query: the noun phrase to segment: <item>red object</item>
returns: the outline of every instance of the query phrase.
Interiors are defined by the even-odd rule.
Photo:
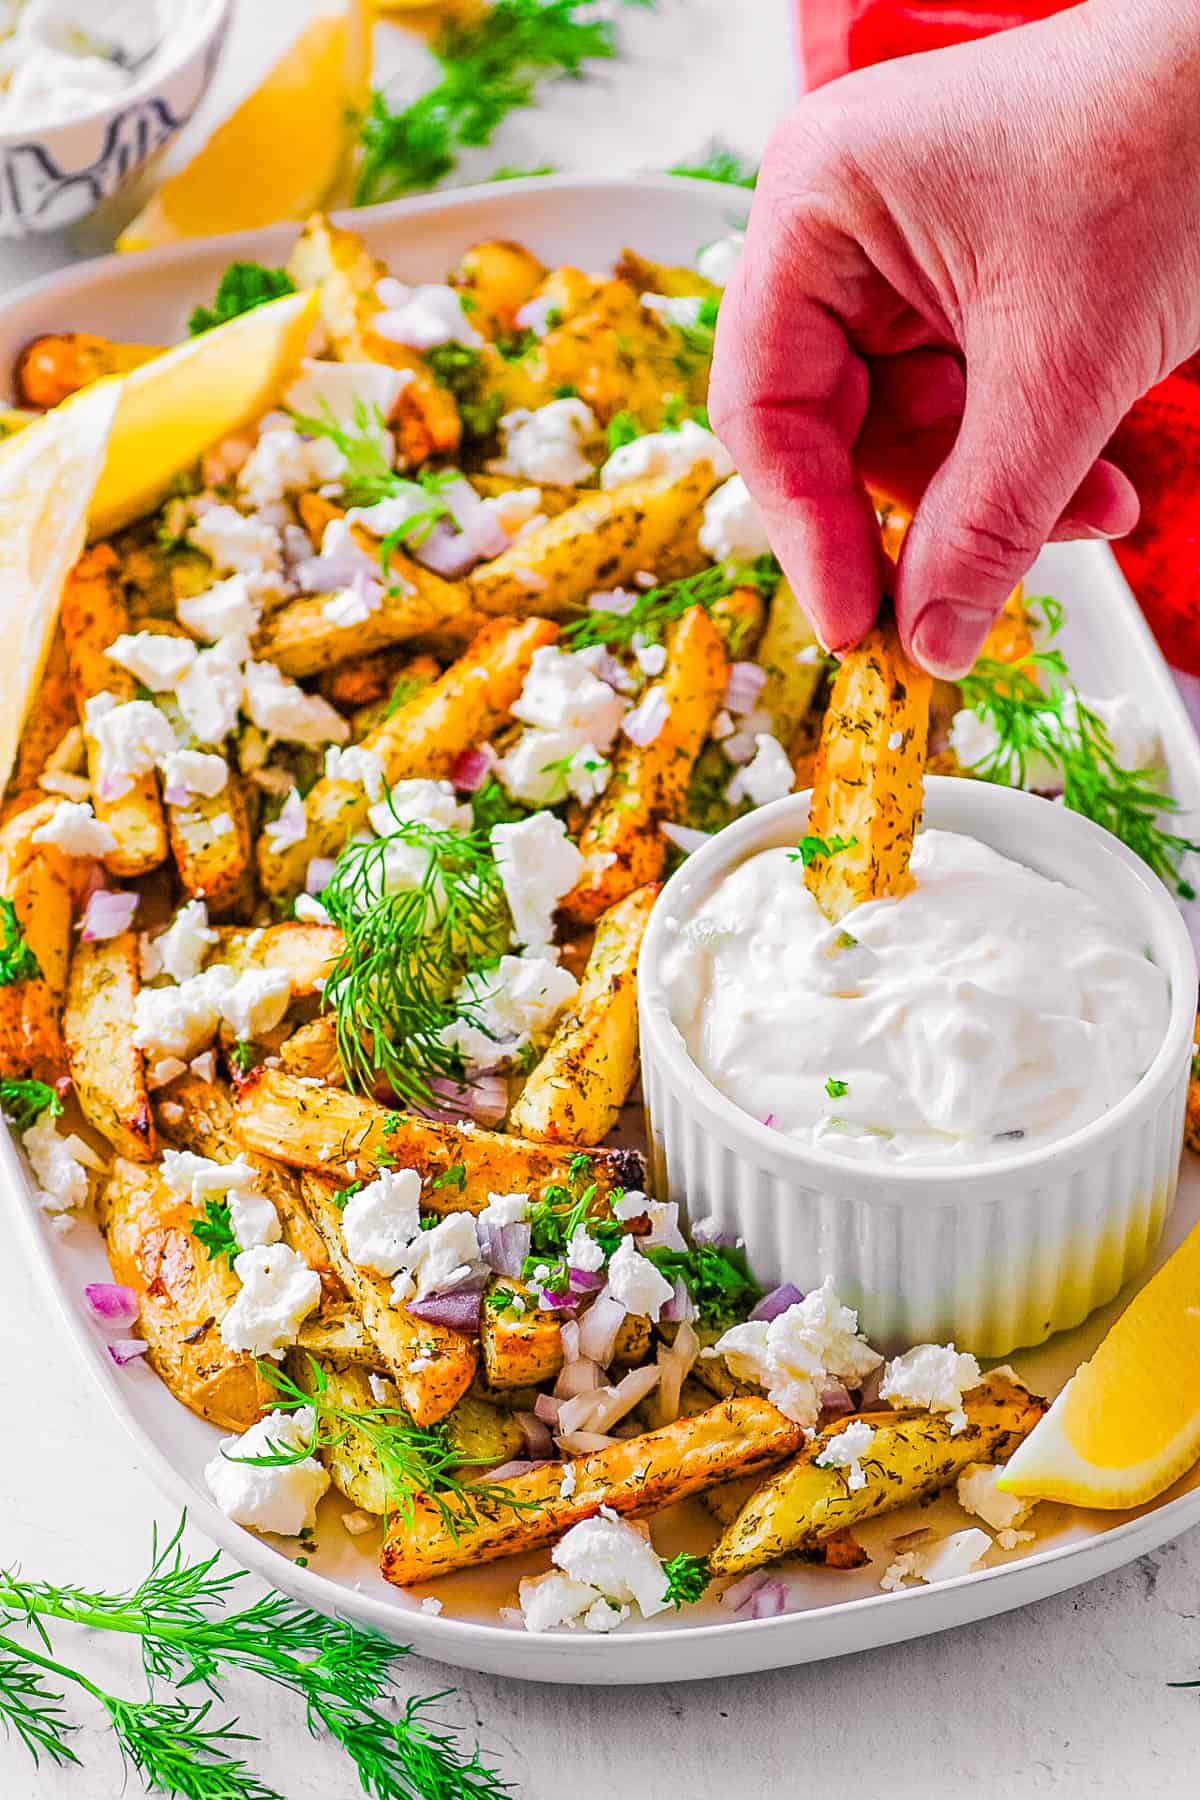
[[[1169,662],[1200,677],[1200,353],[1183,364],[1135,405],[1113,438],[1109,453],[1135,484],[1143,507],[1140,522],[1129,538],[1114,545],[1115,554]],[[1011,5],[979,0],[796,0],[802,85],[808,90],[868,64],[965,41],[1066,11],[1068,0],[1027,0]]]

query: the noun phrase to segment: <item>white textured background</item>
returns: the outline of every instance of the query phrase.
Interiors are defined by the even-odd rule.
[[[417,1692],[458,1685],[445,1715],[478,1734],[527,1800],[755,1800],[809,1793],[845,1800],[1015,1800],[1048,1794],[1070,1800],[1196,1800],[1200,1697],[1167,1686],[1200,1671],[1200,1534],[1195,1533],[1121,1573],[1016,1615],[859,1658],[721,1683],[670,1684],[639,1691],[542,1689],[414,1661],[406,1672]],[[634,55],[582,87],[564,83],[545,105],[512,121],[481,168],[504,162],[611,171],[692,159],[714,134],[753,155],[792,94],[785,0],[660,0],[658,15],[631,11],[621,21]],[[151,1521],[174,1522],[89,1386],[75,1371],[20,1259],[11,1250],[0,1266],[0,1558],[57,1578],[126,1583],[142,1572]],[[231,1709],[268,1742],[257,1767],[290,1800],[349,1800],[354,1790],[335,1754],[311,1743],[295,1710],[247,1686],[230,1693]],[[89,1728],[76,1739],[84,1770],[35,1771],[20,1746],[0,1740],[1,1800],[111,1800],[121,1789],[120,1765],[103,1731]],[[307,7],[304,0],[245,0],[211,111],[246,89]],[[133,1651],[76,1641],[88,1666],[112,1688],[137,1691]],[[0,285],[9,286],[68,257],[64,245],[0,254]]]

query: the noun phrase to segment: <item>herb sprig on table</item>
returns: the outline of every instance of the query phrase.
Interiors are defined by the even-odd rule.
[[[188,328],[190,336],[198,335],[271,301],[297,292],[295,285],[285,269],[268,267],[252,262],[234,261],[222,276],[212,307],[196,306],[189,319]]]
[[[21,1739],[36,1762],[42,1757],[59,1766],[80,1765],[64,1695],[69,1686],[90,1697],[107,1717],[127,1765],[138,1771],[148,1791],[180,1796],[182,1800],[287,1800],[278,1790],[261,1779],[241,1757],[256,1738],[213,1710],[227,1680],[251,1674],[299,1698],[310,1734],[332,1739],[347,1755],[364,1793],[376,1800],[502,1800],[512,1789],[475,1749],[468,1754],[426,1711],[441,1695],[409,1699],[395,1710],[393,1664],[410,1652],[381,1636],[315,1613],[274,1591],[235,1610],[245,1573],[220,1569],[219,1555],[190,1560],[181,1547],[183,1520],[163,1548],[154,1540],[150,1572],[135,1588],[114,1591],[28,1579],[15,1570],[0,1573],[0,1721]],[[148,1692],[140,1699],[114,1694],[56,1655],[50,1632],[60,1623],[139,1639]]]
[[[715,142],[702,159],[694,163],[678,163],[667,169],[669,174],[734,186],[752,190],[757,184],[758,169],[742,161],[736,152]]]

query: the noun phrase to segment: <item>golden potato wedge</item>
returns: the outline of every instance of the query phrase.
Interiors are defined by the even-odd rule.
[[[9,818],[0,836],[0,894],[12,904],[21,938],[35,960],[38,974],[0,986],[0,1073],[11,1079],[31,1073],[52,1082],[62,1073],[65,1060],[61,1016],[67,981],[73,903],[84,875],[95,867],[89,860],[64,858],[52,847],[33,843],[34,834],[53,814],[55,801],[40,799]]]
[[[282,1068],[292,1076],[319,1080],[332,1087],[347,1086],[337,1049],[335,1020],[332,1014],[327,1013],[299,1027],[284,1040],[279,1051]]]
[[[149,1342],[148,1360],[176,1398],[195,1413],[228,1431],[242,1432],[254,1422],[272,1390],[261,1379],[251,1355],[229,1351],[221,1341],[219,1325],[241,1286],[225,1258],[212,1259],[190,1232],[199,1210],[171,1194],[157,1169],[117,1157],[98,1198],[98,1211],[115,1280],[134,1289],[139,1301],[138,1331]]]
[[[144,1162],[154,1160],[157,1148],[154,1120],[147,1092],[143,1053],[133,1042],[134,1008],[140,985],[137,934],[129,930],[109,939],[77,943],[71,962],[63,1019],[68,1064],[76,1095],[85,1118],[127,1159]]]
[[[387,1514],[394,1503],[370,1440],[363,1432],[343,1419],[338,1422],[336,1439],[318,1452],[334,1486],[356,1506],[379,1516]],[[373,1393],[368,1369],[306,1349],[289,1351],[286,1358],[287,1374],[306,1393],[315,1393],[321,1383],[327,1404],[355,1414],[377,1410],[380,1403]]]
[[[341,1365],[360,1367],[368,1371],[383,1372],[383,1358],[376,1343],[367,1331],[357,1310],[352,1303],[324,1300],[319,1309],[302,1322],[297,1335],[297,1347],[321,1359],[329,1358]],[[305,1224],[312,1236],[319,1242],[318,1235],[306,1219]],[[322,1243],[319,1255],[327,1257]]]
[[[566,616],[583,606],[593,591],[613,589],[643,570],[661,575],[666,555],[696,570],[705,563],[697,541],[705,502],[718,483],[709,464],[700,464],[683,477],[658,477],[591,494],[526,535],[499,556],[473,570],[465,582],[473,604],[484,614]]]
[[[456,1467],[464,1471],[494,1467],[524,1454],[524,1432],[513,1412],[493,1404],[473,1393],[466,1393],[443,1422],[456,1458]]]
[[[378,606],[365,619],[342,625],[328,616],[329,595],[304,596],[290,601],[267,618],[256,642],[256,656],[274,662],[288,677],[314,676],[340,663],[453,626],[467,640],[484,620],[463,584],[448,581],[397,551],[389,561],[388,586]],[[374,558],[378,553],[378,541],[361,532],[363,550]]]
[[[691,607],[670,629],[667,639],[667,665],[660,685],[667,704],[667,718],[657,736],[648,745],[623,744],[616,757],[610,781],[592,811],[578,841],[586,865],[577,885],[560,904],[564,916],[578,924],[589,924],[626,895],[662,876],[667,844],[659,829],[662,822],[678,818],[685,803],[690,775],[720,705],[728,677],[728,661],[715,626],[702,606]]]
[[[517,330],[516,315],[537,291],[547,272],[533,253],[516,243],[505,240],[486,240],[469,249],[449,277],[449,284],[462,292],[472,323],[481,334],[492,340],[511,337]]]
[[[341,1185],[383,1166],[414,1167],[427,1185],[422,1200],[427,1210],[440,1213],[483,1210],[491,1193],[528,1192],[536,1198],[550,1184],[566,1184],[575,1149],[553,1147],[472,1126],[423,1119],[341,1091],[310,1085],[277,1069],[262,1066],[246,1082],[238,1099],[236,1129],[238,1140],[249,1150],[324,1176]],[[637,1151],[602,1148],[587,1151],[601,1201],[614,1187],[644,1189],[645,1167]]]
[[[546,334],[530,357],[531,372],[540,377],[549,393],[568,383],[605,423],[621,410],[631,412],[647,429],[656,429],[666,420],[669,398],[698,405],[706,397],[710,357],[696,337],[665,324],[640,302],[640,297],[626,281],[612,280],[601,283],[588,305]]]
[[[904,892],[910,883],[908,865],[923,798],[931,677],[907,661],[893,619],[876,626],[840,663],[825,718],[815,764],[808,834],[829,846],[842,845],[835,853],[814,856],[805,867],[805,881],[827,918],[835,923],[859,903]]]
[[[253,969],[265,969],[287,973],[291,982],[293,999],[318,993],[343,947],[343,933],[336,926],[288,920],[264,927],[226,927],[219,930],[218,939],[207,959],[207,966],[218,964],[228,966],[238,973]]]
[[[793,1453],[803,1440],[801,1429],[761,1398],[732,1399],[707,1411],[575,1460],[576,1484],[569,1498],[561,1495],[561,1469],[553,1464],[498,1484],[511,1494],[515,1506],[498,1499],[464,1504],[449,1495],[445,1501],[458,1528],[453,1532],[438,1509],[418,1498],[413,1522],[392,1527],[384,1546],[380,1568],[388,1580],[401,1586],[435,1578],[452,1570],[543,1547],[604,1505],[625,1516],[642,1517],[717,1483],[754,1470],[769,1468]]]
[[[84,554],[66,582],[61,603],[61,623],[80,723],[84,723],[88,700],[109,691],[120,704],[135,698],[135,684],[130,673],[109,660],[106,649],[128,629],[128,614],[120,591],[118,558],[109,544],[98,544]],[[167,859],[167,837],[156,777],[152,772],[138,777],[122,796],[106,799],[100,791],[98,744],[84,727],[95,815],[113,830],[117,847],[103,859],[113,875],[128,877],[147,873]]]
[[[245,790],[237,774],[231,769],[225,787],[213,796],[193,794],[183,803],[166,804],[165,812],[170,849],[185,895],[204,900],[211,918],[217,919],[250,912],[255,896],[255,868],[250,813]]]
[[[396,710],[363,740],[363,746],[380,756],[388,784],[413,776],[445,777],[462,753],[488,739],[508,714],[522,687],[536,649],[556,638],[555,625],[539,619],[515,623],[495,621],[484,627],[464,654],[441,677]],[[272,850],[264,838],[259,844],[259,867],[263,889],[270,895],[294,894],[302,888],[310,859],[336,855],[351,835],[365,824],[369,802],[362,784],[321,778],[306,796],[307,833],[303,842],[283,850]]]
[[[652,884],[636,890],[602,915],[578,993],[559,1021],[551,1042],[510,1112],[508,1127],[516,1135],[544,1142],[600,1143],[612,1128],[637,1076],[638,1050],[636,970],[640,944],[659,888]]]
[[[62,630],[54,633],[35,699],[29,706],[6,793],[9,798],[35,788],[51,756],[78,721],[70,670]]]
[[[615,270],[616,276],[634,288],[639,295],[646,292],[673,297],[698,297],[720,300],[721,290],[694,269],[684,266],[663,264],[644,257],[626,246]]]
[[[164,353],[159,346],[127,344],[86,332],[43,333],[30,341],[18,355],[13,372],[14,391],[20,405],[47,411],[101,377],[126,374]]]
[[[861,1415],[876,1433],[862,1462],[865,1486],[851,1490],[845,1469],[817,1467],[822,1448],[850,1422],[844,1418],[820,1431],[795,1460],[755,1492],[723,1534],[709,1559],[713,1576],[735,1575],[813,1547],[829,1536],[948,1486],[969,1463],[1004,1461],[1044,1414],[1047,1404],[1024,1388],[1008,1371],[995,1370],[963,1398],[968,1425],[954,1436],[946,1416],[927,1412],[880,1412]]]
[[[484,1374],[489,1388],[503,1391],[537,1386],[556,1377],[564,1362],[560,1323],[553,1314],[539,1310],[530,1290],[520,1282],[499,1277],[490,1287],[489,1294],[513,1292],[525,1302],[525,1311],[519,1314],[509,1309],[498,1310],[489,1304],[486,1295],[481,1319],[480,1343]]]
[[[755,658],[767,672],[759,704],[773,716],[776,737],[791,753],[796,738],[814,703],[826,662],[808,617],[787,580],[782,580],[773,596]]]
[[[477,1347],[472,1337],[420,1319],[392,1301],[390,1280],[356,1263],[348,1255],[342,1233],[342,1212],[336,1185],[307,1174],[301,1179],[301,1196],[310,1221],[323,1240],[329,1258],[345,1286],[398,1389],[402,1405],[419,1426],[437,1423],[453,1408],[473,1382],[477,1361]]]

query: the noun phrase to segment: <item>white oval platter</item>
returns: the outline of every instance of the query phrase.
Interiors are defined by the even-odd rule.
[[[7,1134],[0,1131],[0,1186],[43,1290],[60,1309],[66,1338],[135,1441],[137,1453],[167,1495],[234,1558],[307,1605],[382,1631],[445,1663],[531,1680],[615,1685],[732,1675],[841,1655],[935,1632],[1039,1600],[1127,1563],[1200,1522],[1200,1470],[1153,1506],[1131,1514],[1097,1515],[1044,1505],[1036,1512],[1037,1537],[1026,1552],[991,1553],[996,1566],[947,1583],[885,1595],[877,1584],[893,1538],[921,1524],[949,1530],[966,1522],[951,1501],[891,1516],[861,1535],[877,1563],[855,1573],[800,1570],[788,1576],[794,1610],[767,1621],[738,1620],[714,1601],[598,1638],[585,1633],[527,1634],[508,1615],[520,1575],[546,1567],[544,1556],[514,1559],[410,1593],[390,1588],[377,1573],[378,1534],[352,1538],[339,1523],[345,1504],[331,1496],[322,1505],[316,1549],[301,1567],[293,1543],[257,1537],[230,1522],[210,1501],[201,1474],[221,1435],[181,1407],[145,1365],[115,1368],[82,1305],[82,1286],[109,1273],[99,1233],[86,1221],[59,1237],[36,1207],[25,1167]],[[521,239],[548,260],[606,267],[626,243],[663,260],[690,261],[698,247],[744,221],[748,196],[735,189],[668,178],[555,177],[460,190],[360,212],[347,219],[397,271],[412,279],[440,279],[465,246],[486,235]],[[75,266],[0,301],[0,370],[39,330],[87,329],[143,343],[182,336],[191,306],[209,297],[233,257],[284,262],[296,227],[281,225],[265,231]],[[1131,690],[1161,727],[1173,791],[1187,809],[1200,806],[1200,751],[1175,687],[1108,550],[1091,545],[1051,547],[1038,563],[1029,590],[1053,592],[1068,609],[1064,644],[1077,681],[1091,695]],[[1035,1389],[1052,1395],[1094,1347],[1130,1296],[1128,1292],[1081,1328],[1011,1361]],[[1186,1157],[1179,1193],[1158,1260],[1200,1219],[1200,1170]],[[703,1515],[681,1507],[655,1521],[656,1543],[665,1552],[703,1548]],[[424,1611],[420,1598],[436,1592],[444,1611]]]

